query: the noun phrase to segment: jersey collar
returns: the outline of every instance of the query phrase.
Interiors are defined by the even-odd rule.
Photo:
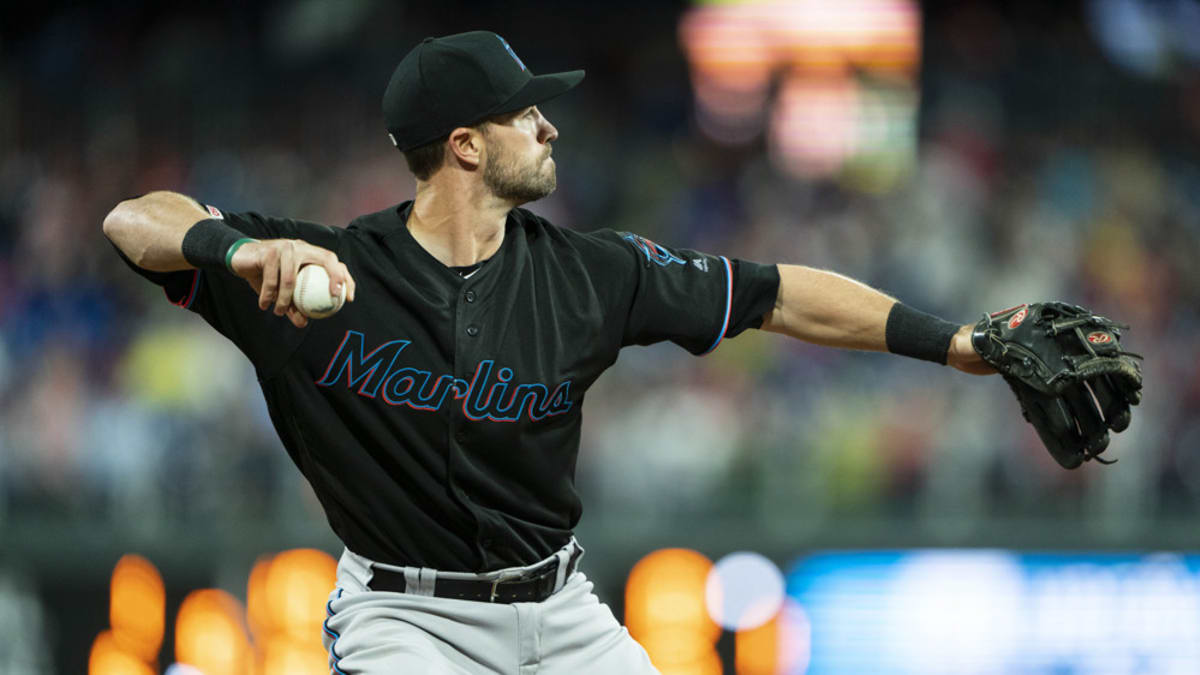
[[[465,280],[453,269],[444,265],[416,241],[406,226],[414,202],[409,200],[375,213],[364,215],[352,222],[347,229],[367,232],[399,260],[440,271],[435,273],[460,282],[474,280],[486,275],[490,268],[498,267],[498,263],[504,256],[514,237],[522,228],[522,213],[520,209],[513,209],[508,213],[504,240],[494,255],[486,260],[490,263]]]

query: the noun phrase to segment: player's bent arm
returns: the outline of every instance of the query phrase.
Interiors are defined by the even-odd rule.
[[[797,265],[779,264],[780,283],[775,306],[764,316],[762,329],[786,335],[815,344],[841,348],[889,352],[888,335],[889,318],[897,304],[896,299],[857,281],[833,272]],[[945,356],[945,363],[963,371],[974,374],[988,374],[994,372],[971,346],[970,336],[973,325],[959,326],[951,338]]]
[[[103,228],[105,235],[135,264],[150,271],[165,272],[194,269],[196,260],[185,255],[185,239],[202,227],[225,231],[225,238],[239,238],[240,234],[219,221],[209,221],[209,216],[194,199],[178,193],[159,191],[119,203],[105,218]],[[199,238],[192,246],[193,253],[204,246],[215,245],[221,249],[209,252],[215,266],[224,267],[250,284],[259,296],[259,308],[265,310],[274,302],[276,315],[287,315],[294,325],[302,327],[308,320],[292,306],[292,295],[299,267],[311,263],[322,265],[330,274],[330,295],[340,295],[340,285],[346,284],[346,301],[354,301],[356,284],[346,267],[332,251],[295,239],[248,240],[234,249],[218,237]],[[226,250],[235,251],[231,257],[226,256]]]
[[[164,191],[155,191],[138,198],[120,202],[104,219],[103,232],[130,260],[143,269],[159,272],[179,271],[194,268],[182,254],[182,241],[188,230],[198,222],[209,217],[196,201],[182,194]]]

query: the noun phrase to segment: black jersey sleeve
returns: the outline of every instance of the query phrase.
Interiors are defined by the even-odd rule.
[[[262,376],[273,374],[291,355],[303,339],[306,329],[298,329],[285,317],[276,316],[271,309],[259,310],[257,293],[245,280],[225,270],[186,270],[170,272],[156,272],[139,268],[118,249],[118,253],[128,266],[144,278],[162,287],[171,303],[200,315],[211,325],[235,344],[250,360]],[[314,223],[291,219],[265,216],[255,213],[223,213],[206,205],[206,210],[249,237],[258,239],[295,238],[337,252],[342,230]]]
[[[698,355],[710,352],[726,337],[734,337],[748,328],[760,328],[764,314],[774,306],[778,292],[779,278],[777,267],[684,249],[669,248],[633,233],[600,230],[587,235],[603,245],[596,248],[604,259],[604,278],[613,277],[607,295],[609,319],[623,326],[621,345],[639,344],[644,345],[669,340]]]

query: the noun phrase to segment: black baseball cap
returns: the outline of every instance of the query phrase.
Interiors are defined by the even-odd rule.
[[[491,116],[511,112],[547,101],[573,88],[584,78],[584,70],[579,70],[536,76],[529,71],[504,38],[492,32],[474,31],[436,38],[426,38],[406,55],[393,72],[383,98],[383,114],[390,138],[399,150],[406,151],[447,136],[454,128],[476,124]]]

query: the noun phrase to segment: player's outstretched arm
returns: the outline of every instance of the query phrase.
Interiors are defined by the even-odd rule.
[[[990,374],[995,372],[972,347],[970,338],[973,324],[954,327],[948,324],[930,325],[928,336],[912,334],[923,329],[923,319],[912,319],[917,313],[897,303],[896,299],[840,274],[798,265],[779,264],[780,284],[774,308],[765,315],[762,328],[816,344],[851,349],[903,352],[896,342],[915,340],[920,343],[944,344],[946,339],[933,334],[940,331],[950,338],[944,359],[946,364],[971,374]]]
[[[104,234],[136,265],[150,271],[166,272],[205,267],[224,268],[247,281],[259,295],[259,308],[265,310],[273,303],[275,315],[286,315],[297,328],[306,325],[307,319],[292,305],[292,294],[299,269],[303,264],[314,263],[323,266],[329,272],[332,296],[340,295],[340,285],[346,284],[346,301],[354,301],[355,282],[347,269],[332,251],[295,239],[251,240],[222,222],[211,219],[195,200],[179,193],[159,191],[119,203],[106,217],[103,224]]]

